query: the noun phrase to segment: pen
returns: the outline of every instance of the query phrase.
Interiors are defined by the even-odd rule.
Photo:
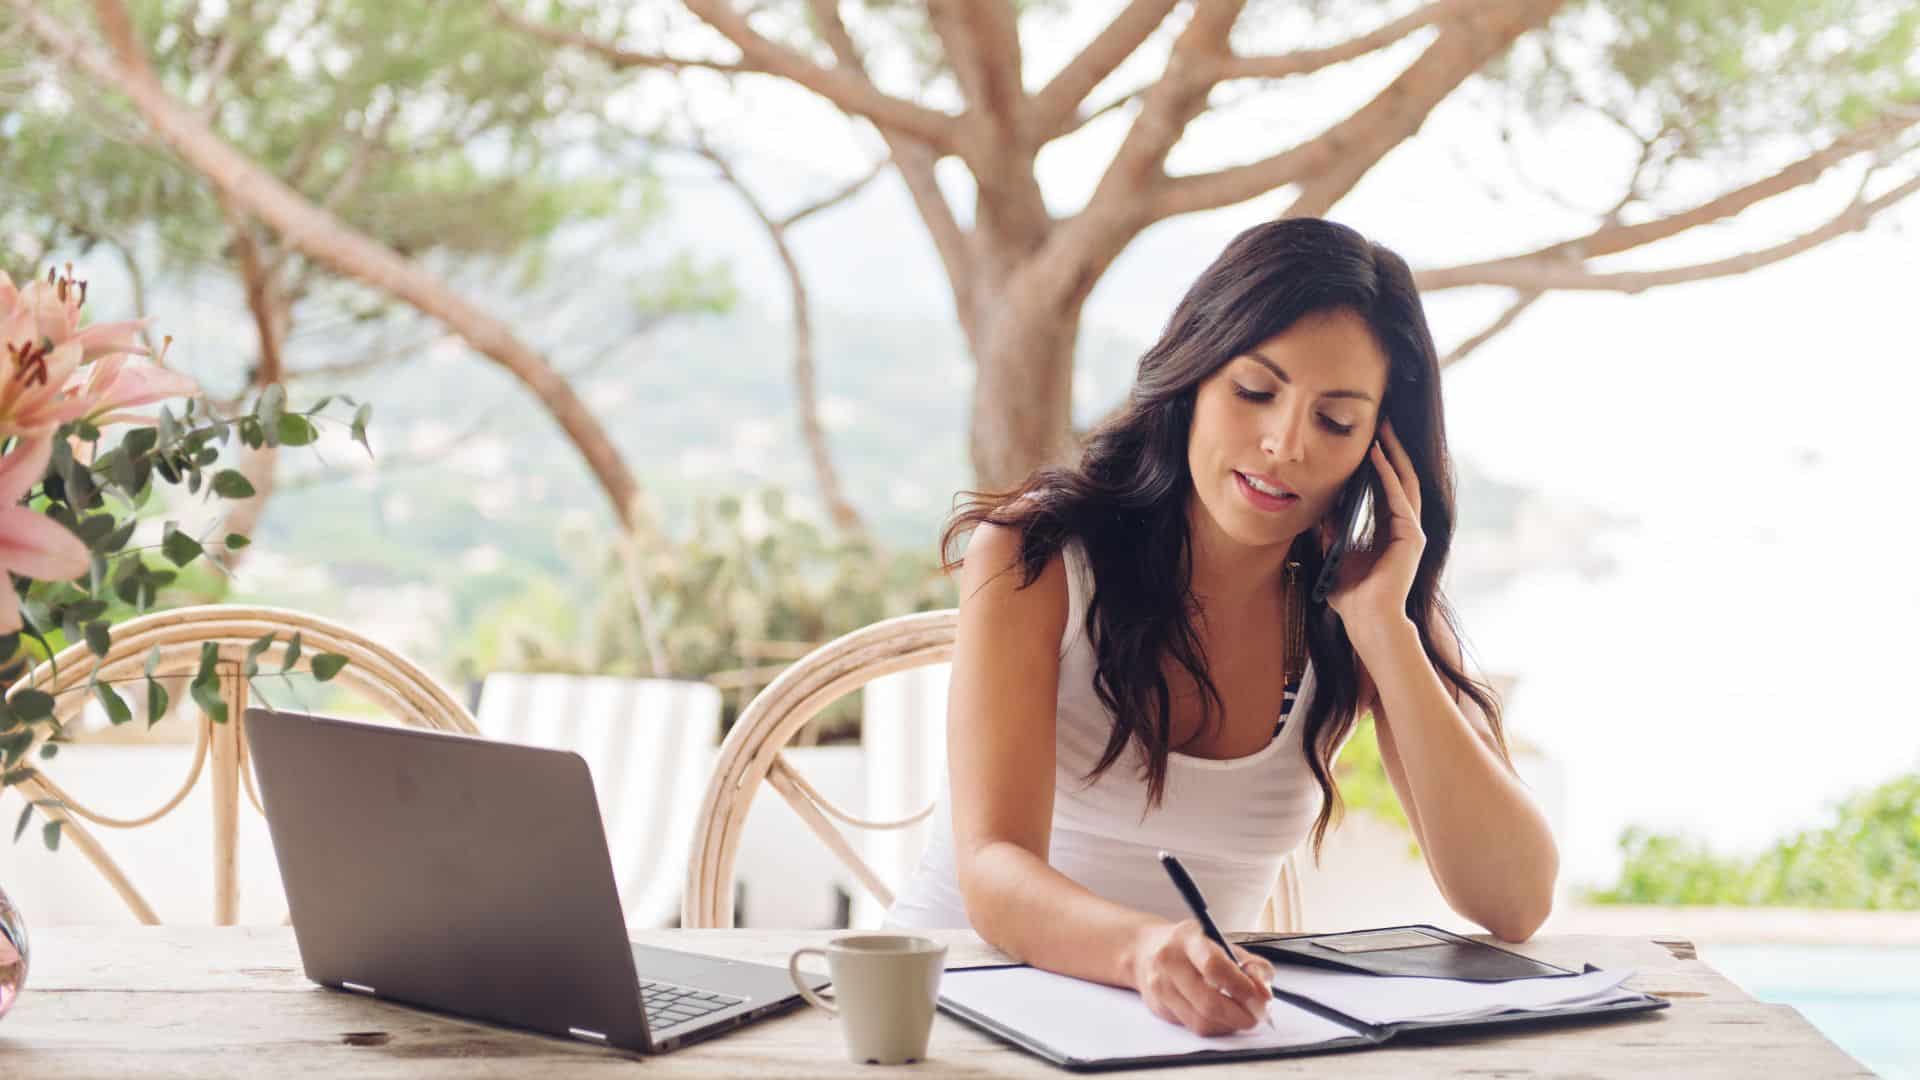
[[[1175,855],[1166,851],[1159,851],[1158,858],[1207,938],[1220,947],[1231,962],[1234,958],[1233,951],[1217,926],[1209,916],[1204,898],[1196,884]],[[1268,1027],[1275,1027],[1270,1011],[1262,1016]]]

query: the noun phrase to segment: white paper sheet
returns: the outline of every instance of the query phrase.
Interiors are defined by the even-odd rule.
[[[1308,1046],[1355,1036],[1357,1032],[1277,999],[1268,1011],[1276,1027],[1259,1026],[1245,1033],[1207,1038],[1153,1016],[1136,992],[1063,976],[1032,967],[946,971],[940,989],[941,997],[1021,1033],[1067,1057],[1090,1061],[1186,1054],[1197,1052]]]
[[[1439,1021],[1473,1019],[1516,1009],[1542,1010],[1577,1004],[1597,1004],[1637,996],[1619,988],[1632,971],[1594,971],[1584,975],[1520,979],[1488,983],[1445,979],[1383,976],[1338,972],[1278,962],[1273,986],[1302,996],[1374,1026],[1405,1021]]]

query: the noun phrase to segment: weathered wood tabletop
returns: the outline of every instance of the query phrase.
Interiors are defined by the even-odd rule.
[[[778,1017],[654,1059],[437,1016],[317,987],[304,979],[290,929],[157,927],[153,928],[55,928],[33,935],[33,965],[26,992],[0,1026],[0,1076],[30,1080],[153,1077],[547,1077],[614,1074],[704,1077],[915,1076],[1063,1076],[1068,1074],[944,1015],[936,1019],[928,1062],[891,1068],[850,1064],[834,1020],[812,1008]],[[1699,960],[1686,942],[1565,935],[1538,939],[1517,950],[1571,967],[1585,962],[1639,972],[1627,985],[1672,1000],[1669,1010],[1611,1021],[1473,1036],[1448,1037],[1363,1051],[1208,1066],[1182,1075],[1221,1080],[1240,1075],[1548,1077],[1785,1076],[1804,1078],[1873,1075],[1816,1031],[1791,1007],[1758,1003]],[[653,931],[636,935],[643,943],[704,950],[743,959],[783,964],[790,950],[832,936],[826,931]],[[985,961],[992,954],[970,933],[947,933],[950,964]]]

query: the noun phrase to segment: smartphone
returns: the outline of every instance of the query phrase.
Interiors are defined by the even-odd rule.
[[[1337,583],[1340,565],[1348,554],[1370,540],[1365,534],[1373,514],[1375,478],[1374,466],[1370,458],[1364,460],[1343,488],[1331,512],[1339,524],[1311,594],[1311,602],[1316,605],[1324,603]]]

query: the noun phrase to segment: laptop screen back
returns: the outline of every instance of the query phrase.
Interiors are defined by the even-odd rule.
[[[579,755],[435,732],[252,709],[246,713],[247,735],[303,961],[313,981],[408,1003],[564,1036],[591,1033],[616,1046],[646,1047],[638,987],[591,777]]]

